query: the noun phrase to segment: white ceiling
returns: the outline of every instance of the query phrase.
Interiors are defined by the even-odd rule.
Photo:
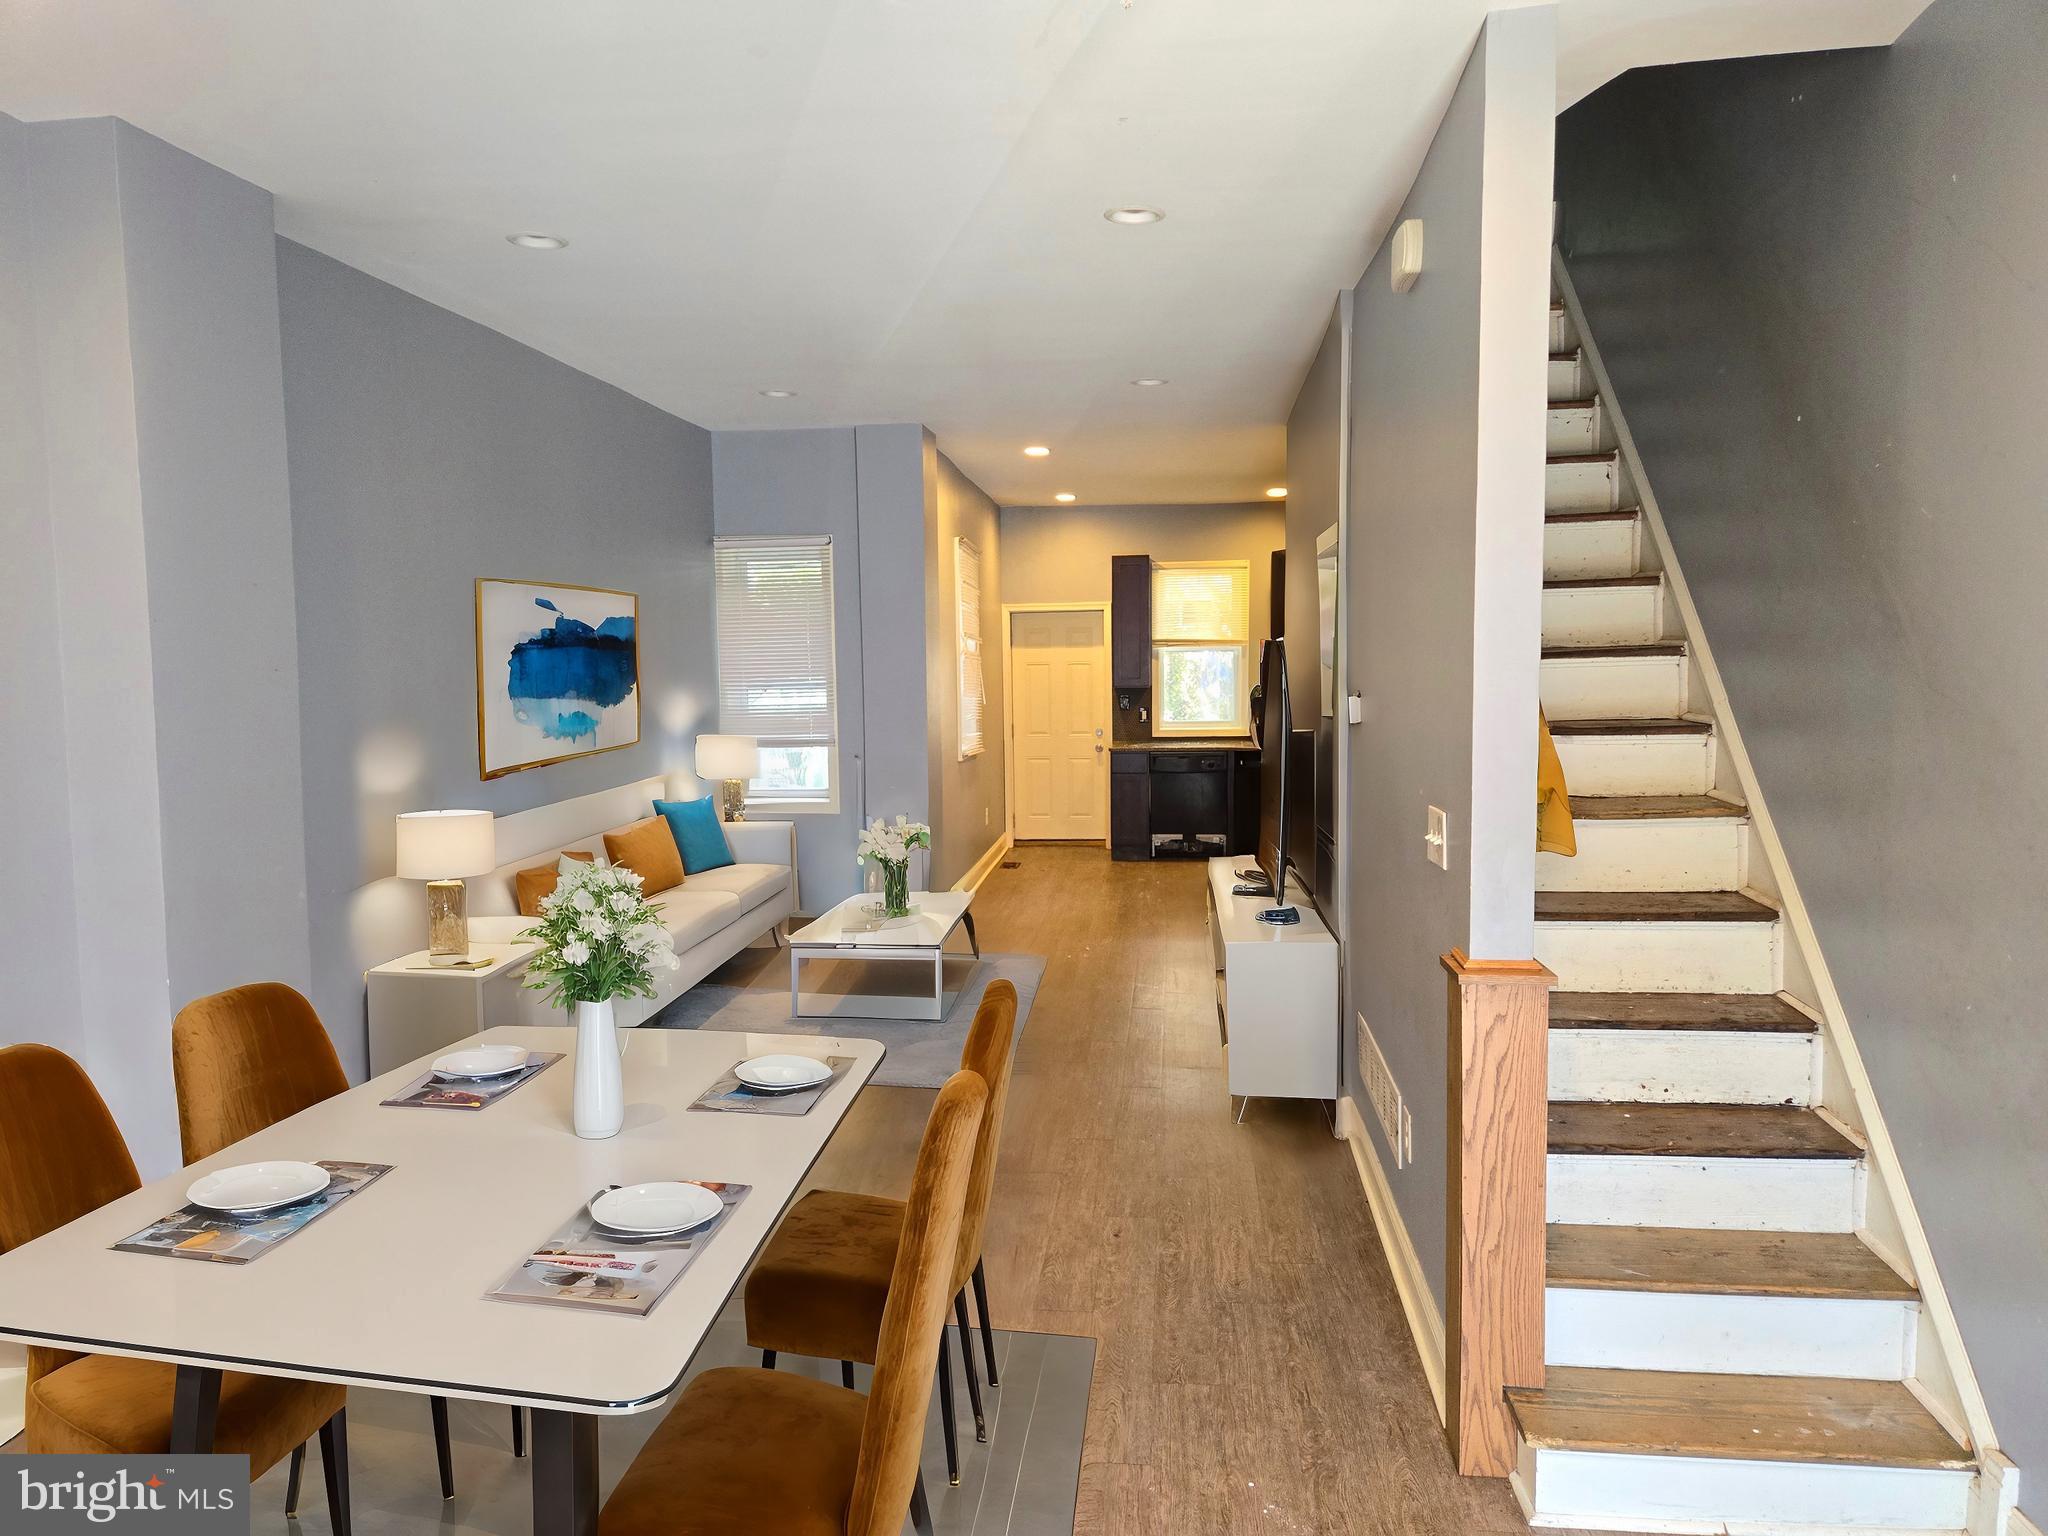
[[[1283,420],[1339,288],[1353,282],[1405,192],[1478,28],[1487,0],[345,0],[0,0],[0,108],[29,120],[112,113],[275,192],[280,231],[714,429],[917,420],[1000,503],[1043,503],[1061,489],[1098,504],[1253,499],[1283,471]],[[1891,41],[1927,0],[1561,0],[1561,103],[1640,63]],[[1131,202],[1166,210],[1157,226],[1116,228],[1101,212]],[[560,233],[571,248],[539,255],[506,244],[515,229]],[[1024,442],[1051,444],[1050,459],[1023,459]]]

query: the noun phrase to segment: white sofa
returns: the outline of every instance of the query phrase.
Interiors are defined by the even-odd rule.
[[[796,907],[794,824],[784,821],[725,823],[726,836],[737,863],[687,876],[682,886],[650,896],[675,940],[679,969],[655,972],[656,995],[651,999],[620,999],[614,1014],[624,1028],[640,1025],[743,948],[765,937],[781,938],[783,925]],[[514,885],[517,871],[557,861],[565,850],[604,854],[604,834],[651,815],[654,798],[669,799],[663,778],[652,778],[616,789],[497,818],[499,868],[467,882],[471,939],[482,942],[512,941],[532,920],[518,914]],[[541,992],[520,989],[520,1018],[501,1022],[557,1025],[566,1021]]]

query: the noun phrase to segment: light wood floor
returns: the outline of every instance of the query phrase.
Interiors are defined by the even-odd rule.
[[[1019,1050],[985,1257],[998,1327],[1087,1335],[1099,1340],[1075,1531],[1090,1536],[1136,1533],[1454,1533],[1526,1531],[1506,1483],[1455,1477],[1351,1158],[1316,1105],[1255,1101],[1241,1126],[1233,1124],[1216,1024],[1198,862],[1112,863],[1101,849],[1028,844],[984,885],[974,904],[983,950],[1041,953],[1050,960]],[[869,1089],[820,1163],[814,1183],[901,1195],[931,1094],[918,1089]]]

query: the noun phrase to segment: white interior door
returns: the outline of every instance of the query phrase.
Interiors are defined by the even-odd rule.
[[[1104,840],[1107,834],[1107,671],[1103,612],[1099,610],[1020,611],[1011,615],[1012,739],[1016,801],[1016,837],[1020,840]]]

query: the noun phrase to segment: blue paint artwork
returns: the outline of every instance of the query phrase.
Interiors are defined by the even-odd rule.
[[[596,626],[563,614],[552,601],[536,597],[534,606],[556,614],[551,624],[514,642],[507,661],[507,692],[517,719],[538,729],[549,741],[594,746],[604,712],[626,702],[638,683],[635,620],[629,614],[603,618]]]

